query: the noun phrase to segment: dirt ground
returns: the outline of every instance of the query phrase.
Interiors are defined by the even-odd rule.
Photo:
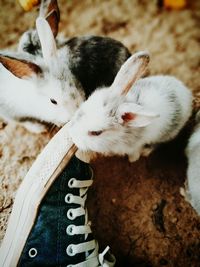
[[[174,141],[161,147],[148,158],[142,158],[137,162],[130,164],[126,158],[100,158],[93,163],[96,176],[94,185],[89,194],[88,204],[94,232],[102,248],[109,244],[117,259],[117,266],[123,267],[158,266],[196,267],[200,266],[200,219],[191,207],[179,193],[179,189],[185,185],[187,163],[183,153],[191,125]],[[74,1],[60,0],[59,4],[61,8],[61,18],[60,31],[68,37],[87,34],[106,35],[122,41],[132,52],[145,49],[149,50],[151,54],[150,74],[173,74],[187,84],[194,94],[196,108],[200,107],[200,44],[200,0],[194,1],[186,9],[179,11],[162,9],[157,6],[156,1],[116,0],[105,1],[95,0]],[[16,190],[35,158],[50,138],[51,134],[45,134],[35,135],[14,124],[6,124],[0,120],[0,212],[0,239],[2,239],[6,228],[6,223],[11,210]],[[1,0],[0,17],[0,49],[14,48],[21,34],[34,25],[34,20],[37,14],[36,10],[25,14],[15,0]]]

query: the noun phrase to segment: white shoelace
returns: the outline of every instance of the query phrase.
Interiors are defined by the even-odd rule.
[[[75,196],[72,194],[67,194],[65,197],[65,203],[73,203],[81,206],[77,208],[72,208],[68,210],[67,215],[68,219],[72,220],[72,221],[76,218],[80,216],[85,215],[85,225],[77,226],[71,224],[67,227],[66,232],[69,235],[73,235],[84,234],[86,239],[88,234],[92,232],[90,227],[91,223],[88,219],[87,209],[85,209],[85,202],[87,197],[86,193],[88,189],[88,187],[92,185],[93,180],[86,180],[80,181],[75,178],[71,178],[68,183],[69,188],[80,188],[80,196]],[[115,259],[114,256],[111,256],[111,261],[106,261],[104,258],[110,248],[108,246],[100,255],[98,252],[98,243],[94,240],[89,241],[79,244],[71,244],[67,246],[66,253],[70,256],[75,256],[76,254],[85,252],[86,256],[86,261],[73,265],[69,265],[66,267],[100,267],[98,266],[105,267],[113,267],[115,263]],[[88,251],[94,250],[89,256]]]

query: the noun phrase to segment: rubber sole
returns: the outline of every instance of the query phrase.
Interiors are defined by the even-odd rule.
[[[0,267],[16,267],[29,234],[34,224],[41,201],[52,184],[68,163],[77,150],[77,147],[73,144],[71,139],[68,134],[68,125],[65,125],[50,141],[39,155],[22,182],[17,192],[5,235],[0,250]]]

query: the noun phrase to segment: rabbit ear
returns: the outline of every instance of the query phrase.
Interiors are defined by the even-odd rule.
[[[29,62],[25,60],[20,60],[15,58],[2,55],[0,55],[0,63],[9,71],[14,75],[19,78],[29,77],[33,75],[34,74],[41,74],[42,72],[41,68],[37,65],[31,62]]]
[[[130,127],[134,127],[136,128],[141,127],[145,127],[152,123],[152,122],[154,119],[159,117],[159,114],[157,114],[151,111],[144,108],[140,105],[139,105],[132,103],[122,103],[118,109],[117,114],[118,121],[120,124],[127,125]]]
[[[36,20],[36,27],[41,45],[42,49],[42,53],[45,61],[48,66],[51,66],[51,59],[54,57],[56,57],[56,45],[53,34],[49,25],[45,18],[39,17]]]
[[[54,39],[57,35],[58,31],[58,27],[60,19],[60,13],[58,5],[57,0],[43,0],[41,1],[40,10],[40,17],[46,18],[53,33],[54,37]]]
[[[118,94],[122,95],[126,95],[133,85],[144,73],[149,62],[149,53],[146,51],[143,51],[136,53],[129,58],[122,66],[119,71],[111,87]]]
[[[48,7],[48,13],[49,13],[53,10],[55,10],[57,14],[58,18],[59,21],[60,19],[60,13],[58,5],[57,0],[51,0]]]
[[[58,32],[59,19],[56,11],[57,10],[53,10],[47,15],[46,19],[52,31],[54,38],[57,36]]]
[[[57,0],[41,0],[39,14],[40,17],[44,17],[44,18],[50,13],[54,10],[56,11],[59,21],[60,19],[60,14],[58,5]]]

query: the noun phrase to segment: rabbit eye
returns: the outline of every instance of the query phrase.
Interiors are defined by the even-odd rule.
[[[101,130],[99,131],[90,131],[89,130],[88,135],[93,136],[98,136],[104,131]]]
[[[50,100],[52,104],[53,103],[55,105],[57,105],[57,101],[56,100],[51,98]]]

